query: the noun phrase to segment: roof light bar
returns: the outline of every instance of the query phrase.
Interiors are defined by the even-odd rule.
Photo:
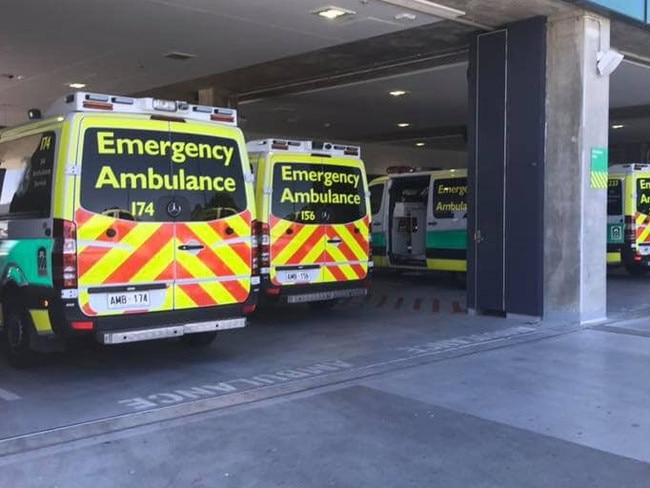
[[[46,113],[46,117],[58,117],[72,112],[95,111],[104,111],[111,110],[115,112],[159,116],[163,113],[174,113],[174,120],[181,120],[188,119],[209,122],[215,122],[230,125],[237,125],[237,113],[235,109],[215,107],[200,105],[193,105],[185,101],[178,101],[148,98],[134,98],[97,93],[81,92],[76,92],[59,99]]]
[[[359,158],[361,149],[360,146],[334,144],[329,142],[317,141],[283,140],[285,139],[264,139],[251,141],[247,142],[247,151],[253,152],[287,151],[293,153],[304,153],[311,154],[315,153],[330,156],[346,156]]]

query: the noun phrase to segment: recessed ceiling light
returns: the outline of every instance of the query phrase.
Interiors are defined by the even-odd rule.
[[[414,21],[417,19],[417,15],[410,13],[400,13],[394,16],[394,20],[399,20]]]
[[[453,19],[465,15],[466,12],[433,2],[426,0],[380,0],[380,1],[403,8],[427,14],[446,19]]]
[[[177,51],[173,51],[162,55],[165,57],[169,59],[180,61],[184,61],[189,60],[196,57],[196,55],[195,54]]]
[[[86,84],[82,83],[70,83],[68,86],[71,88],[76,89],[80,89],[86,87]]]
[[[425,146],[425,143],[424,142],[418,142],[415,144],[417,147],[421,147]]]
[[[623,124],[615,124],[610,127],[613,129],[621,129],[625,127],[625,125]]]
[[[326,19],[331,20],[339,19],[346,16],[356,15],[354,11],[334,6],[326,6],[315,10],[311,12]]]
[[[394,91],[390,91],[389,94],[394,97],[398,97],[403,96],[408,94],[408,92],[404,90],[392,90]]]
[[[397,126],[401,128],[409,127],[412,124],[405,122],[401,122],[403,123],[398,123]]]

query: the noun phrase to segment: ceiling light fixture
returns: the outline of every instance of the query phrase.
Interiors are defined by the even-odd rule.
[[[394,97],[398,97],[403,96],[408,94],[408,92],[404,90],[392,90],[394,91],[390,91],[389,94]]]
[[[357,13],[354,11],[334,6],[327,6],[314,10],[312,13],[321,17],[331,20],[339,19],[343,17],[354,15]]]
[[[70,88],[77,89],[81,89],[87,86],[85,85],[87,84],[82,83],[71,83],[68,85]]]
[[[623,124],[615,124],[610,127],[613,129],[621,129],[625,127],[625,125]]]
[[[405,122],[401,122],[403,123],[398,123],[397,126],[401,128],[405,128],[410,126],[412,124]]]
[[[381,0],[379,1],[393,5],[415,11],[431,15],[445,19],[455,19],[459,17],[464,16],[466,12],[426,0]]]
[[[425,146],[425,143],[424,142],[418,142],[415,144],[417,147],[421,147]]]

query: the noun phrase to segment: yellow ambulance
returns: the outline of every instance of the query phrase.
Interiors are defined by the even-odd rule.
[[[284,300],[289,303],[306,303],[315,308],[330,308],[340,298],[366,295],[370,280],[370,209],[364,164],[360,158],[360,148],[356,146],[298,140],[267,139],[248,142],[247,148],[254,175],[257,206],[261,288],[262,296]]]
[[[246,314],[254,311],[259,283],[256,249],[251,238],[255,211],[253,186],[243,136],[237,125],[235,110],[162,100],[80,92],[62,98],[41,118],[0,133],[0,281],[1,323],[10,359],[16,364],[30,362],[34,350],[56,349],[68,338],[88,334],[107,344],[183,336],[189,343],[206,344],[214,339],[217,331],[246,326]]]
[[[608,196],[607,211],[608,215],[607,230],[607,260],[609,264],[622,264],[631,275],[641,275],[646,273],[650,267],[650,164],[622,164],[610,166],[608,181]]]

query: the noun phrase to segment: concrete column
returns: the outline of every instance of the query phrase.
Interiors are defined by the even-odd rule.
[[[208,88],[200,89],[198,92],[198,102],[200,105],[224,107],[225,108],[237,108],[237,99],[236,95],[230,92],[218,89],[214,87],[210,87]]]
[[[606,312],[606,189],[593,188],[591,182],[591,152],[593,148],[608,148],[609,77],[599,75],[597,69],[597,53],[609,49],[610,26],[608,19],[583,11],[569,17],[551,18],[548,22],[547,63],[547,127],[544,214],[545,229],[544,256],[544,318],[561,318],[583,323],[605,319]]]

